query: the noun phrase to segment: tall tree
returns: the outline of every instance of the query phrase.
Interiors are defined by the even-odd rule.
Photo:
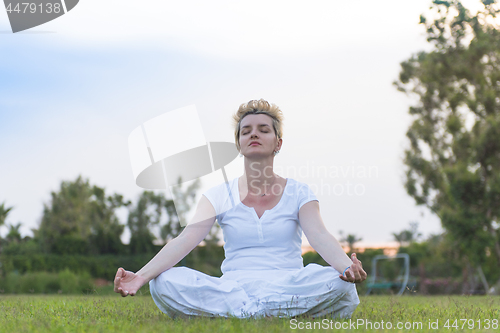
[[[124,248],[120,238],[124,230],[125,226],[121,224],[115,213],[116,210],[122,207],[126,207],[130,205],[131,201],[126,201],[122,195],[115,193],[107,197],[104,189],[93,185],[92,191],[93,193],[90,204],[91,228],[91,234],[88,241],[91,245],[90,253],[94,253],[105,254],[109,253],[116,254],[122,253]]]
[[[35,237],[39,240],[44,252],[64,254],[109,253],[118,253],[122,250],[120,237],[125,227],[120,224],[115,214],[115,210],[120,207],[129,205],[129,202],[125,202],[122,196],[117,194],[106,196],[104,189],[97,186],[92,186],[80,176],[74,181],[62,181],[59,192],[51,192],[51,202],[44,205],[43,215],[39,229],[35,232]]]
[[[187,187],[183,188],[183,183],[180,177],[177,182],[177,186],[173,187],[173,194],[176,200],[168,199],[161,192],[157,194],[151,191],[144,191],[140,196],[136,205],[130,208],[128,221],[127,223],[131,233],[130,248],[132,253],[146,253],[155,251],[154,242],[156,238],[152,231],[156,226],[160,226],[160,242],[165,243],[178,236],[182,231],[187,220],[187,214],[192,208],[195,203],[196,192],[199,188],[201,183],[199,178]],[[205,241],[210,244],[217,244],[218,224],[215,224]],[[166,220],[161,217],[166,216]]]
[[[152,228],[160,223],[162,213],[163,195],[157,195],[151,191],[143,191],[139,197],[137,204],[130,208],[127,223],[127,225],[131,233],[130,243],[129,245],[131,253],[135,254],[142,253],[151,253],[156,251],[153,242],[156,238],[152,232]]]
[[[199,178],[184,190],[182,187],[182,180],[180,177],[177,182],[177,187],[173,187],[173,194],[176,199],[174,204],[174,200],[168,200],[163,197],[163,204],[168,216],[168,221],[161,227],[161,237],[166,242],[178,236],[182,231],[184,227],[189,221],[187,221],[187,214],[195,204],[196,192],[201,187],[201,182]],[[218,227],[217,223],[211,230],[206,240],[208,242],[217,243],[218,239],[217,237]]]
[[[161,227],[160,236],[163,242],[167,242],[172,239],[176,237],[182,232],[183,228],[180,223],[180,219],[175,206],[174,200],[163,198],[162,204],[168,216],[168,220]]]
[[[416,103],[408,109],[414,120],[406,134],[410,143],[409,149],[405,150],[404,163],[406,167],[405,189],[415,199],[417,204],[426,206],[439,217],[443,226],[452,238],[457,240],[462,254],[476,264],[484,262],[487,251],[493,250],[500,265],[500,248],[498,226],[500,211],[500,93],[500,32],[498,28],[498,4],[493,0],[482,0],[483,8],[475,14],[471,14],[459,1],[434,0],[431,14],[421,17],[421,22],[426,28],[428,42],[434,47],[431,51],[418,53],[402,63],[399,78],[395,83],[398,89],[416,98]]]

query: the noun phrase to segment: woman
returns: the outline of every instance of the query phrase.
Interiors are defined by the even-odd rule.
[[[146,265],[136,273],[119,268],[114,281],[114,291],[124,296],[134,296],[139,288],[149,281],[152,298],[161,310],[172,317],[197,315],[250,317],[265,316],[293,316],[304,314],[315,317],[327,314],[335,318],[349,318],[359,303],[355,284],[364,281],[367,275],[355,254],[349,259],[338,242],[325,228],[319,212],[319,201],[307,185],[290,178],[282,178],[273,172],[273,163],[282,146],[282,112],[277,106],[261,99],[242,104],[233,118],[235,127],[235,140],[240,156],[244,156],[244,174],[240,177],[214,187],[204,193],[199,202],[192,221],[177,238],[172,240]],[[173,267],[206,237],[216,219],[223,230],[225,243],[225,259],[221,267],[222,277],[212,277],[192,269],[184,267]],[[309,264],[304,268],[301,255],[301,238],[303,230],[310,244],[325,260],[331,267]]]

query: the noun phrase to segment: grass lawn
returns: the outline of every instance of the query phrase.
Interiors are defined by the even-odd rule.
[[[219,318],[181,319],[172,320],[158,310],[150,296],[141,296],[122,298],[117,295],[86,295],[76,296],[54,295],[0,295],[0,332],[135,332],[279,332],[310,331],[308,327],[314,328],[318,331],[343,331],[370,332],[396,332],[400,331],[437,332],[463,331],[472,332],[500,332],[499,322],[500,314],[500,297],[476,296],[405,296],[401,297],[387,296],[376,296],[360,297],[361,301],[351,320],[333,321],[322,319],[298,318],[291,323],[290,319],[268,318],[256,320],[223,319]],[[438,329],[428,328],[431,322]],[[387,329],[388,323],[392,324],[392,329]],[[396,329],[399,321],[402,329]],[[444,327],[448,319],[448,328]],[[406,330],[404,325],[408,327],[414,327]]]

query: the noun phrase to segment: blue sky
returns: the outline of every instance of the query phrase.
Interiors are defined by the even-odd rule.
[[[275,161],[276,169],[309,165],[344,168],[376,166],[379,175],[368,178],[348,177],[322,180],[332,186],[350,181],[364,188],[363,195],[319,195],[323,220],[334,237],[341,230],[361,236],[366,243],[382,243],[392,240],[391,233],[405,229],[410,221],[418,221],[424,235],[441,231],[439,221],[426,210],[416,206],[402,186],[403,167],[400,159],[407,144],[405,134],[411,120],[406,111],[412,100],[397,91],[391,84],[397,77],[400,62],[419,50],[429,49],[417,18],[430,5],[421,0],[406,2],[404,8],[395,0],[384,2],[357,1],[349,4],[321,1],[310,4],[291,2],[270,5],[265,2],[243,2],[239,5],[224,1],[210,7],[198,1],[176,2],[151,1],[148,5],[158,11],[114,1],[100,2],[89,0],[80,2],[69,14],[23,33],[11,34],[6,14],[0,11],[0,165],[0,200],[15,207],[6,223],[23,222],[22,234],[30,234],[29,229],[38,226],[43,207],[62,180],[73,180],[80,174],[95,184],[134,200],[141,191],[134,183],[128,154],[127,139],[132,130],[151,118],[187,105],[196,104],[207,141],[233,141],[230,117],[240,104],[252,99],[263,98],[280,106],[285,116],[283,149]],[[237,178],[243,172],[241,161],[235,161],[227,173]],[[305,177],[297,180],[320,186],[322,178]],[[8,228],[2,227],[0,232],[3,236]],[[95,13],[96,5],[103,10]]]

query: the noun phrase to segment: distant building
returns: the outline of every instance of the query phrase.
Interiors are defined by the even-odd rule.
[[[395,242],[379,243],[364,243],[360,242],[359,245],[355,246],[357,253],[363,253],[367,249],[383,249],[385,255],[389,255],[389,256],[397,254],[399,247],[399,243]],[[302,254],[313,251],[315,250],[308,244],[304,242],[302,246]],[[349,249],[348,246],[343,246],[344,251],[347,253]]]

